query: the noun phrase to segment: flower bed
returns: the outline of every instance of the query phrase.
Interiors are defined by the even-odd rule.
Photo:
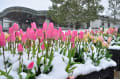
[[[85,75],[81,76],[83,75],[77,77],[76,79],[114,79],[114,69],[112,68],[108,68],[104,70],[102,70],[99,72],[94,72],[84,76]]]
[[[6,33],[2,32],[2,26],[0,26],[0,63],[1,61],[0,68],[0,78],[5,79],[3,78],[16,79],[65,79],[72,75],[72,76],[76,77],[80,75],[85,75],[89,74],[93,72],[101,72],[101,70],[116,66],[116,63],[111,59],[111,55],[107,49],[109,47],[111,40],[110,36],[107,41],[104,39],[105,35],[104,35],[102,30],[95,31],[91,30],[90,30],[83,32],[84,31],[77,32],[75,29],[74,31],[68,30],[67,32],[63,32],[61,28],[57,29],[55,29],[53,23],[50,23],[48,26],[47,23],[43,23],[43,28],[37,28],[35,22],[31,23],[31,28],[27,28],[26,32],[23,32],[21,28],[20,30],[18,24],[14,23],[14,24],[11,28],[10,26],[8,33]]]
[[[112,58],[115,62],[116,60],[117,65],[115,69],[119,71],[120,71],[120,50],[114,49],[109,49],[109,50],[112,55]]]
[[[109,51],[112,55],[112,59],[115,61],[116,61],[117,64],[116,69],[117,70],[119,71],[120,69],[120,35],[119,34],[115,35],[114,32],[113,30],[113,34],[108,35],[111,36],[113,38],[111,43],[108,49]]]

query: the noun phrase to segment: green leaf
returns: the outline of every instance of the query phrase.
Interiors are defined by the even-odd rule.
[[[69,73],[73,72],[73,71],[76,67],[76,66],[69,69]]]
[[[27,74],[26,78],[24,79],[35,79],[35,74],[29,74],[31,73]]]
[[[7,74],[8,73],[1,70],[0,71],[1,74],[0,75],[4,75],[4,76],[8,78],[6,79],[13,79],[13,77]]]
[[[44,69],[43,73],[46,73],[47,74],[52,70],[53,66],[51,65],[49,66],[45,66]]]
[[[41,61],[42,57],[43,56],[37,58],[37,65],[38,67]]]
[[[22,65],[20,64],[18,71],[18,73],[21,73],[22,71]]]
[[[63,50],[64,49],[61,49],[60,54],[62,54]]]
[[[0,71],[1,75],[7,76],[7,73],[1,70]]]
[[[52,51],[50,55],[49,62],[48,61],[48,66],[50,66],[53,59],[54,54],[53,51]]]
[[[70,64],[68,64],[66,68],[66,72],[69,72]]]
[[[17,74],[19,75],[19,79],[22,79],[22,75],[21,74]]]
[[[67,49],[65,47],[64,50],[63,54],[65,57]]]
[[[70,73],[74,71],[73,70],[77,67],[74,67],[70,68],[70,64],[68,64],[66,68],[66,72]]]
[[[9,74],[12,68],[12,65],[7,73],[8,74]]]
[[[48,44],[44,42],[45,47],[47,50]]]
[[[75,47],[73,50],[72,48],[71,57],[73,57],[75,56],[76,49]]]

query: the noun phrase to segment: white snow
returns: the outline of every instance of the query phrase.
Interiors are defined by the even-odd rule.
[[[53,77],[45,74],[42,74],[37,77],[35,78],[40,79],[57,79]]]
[[[4,76],[0,76],[0,79],[8,79]]]
[[[113,46],[109,46],[109,50],[110,49],[120,50],[120,46],[115,45]]]
[[[67,65],[64,61],[63,63],[62,56],[61,55],[56,53],[54,58],[52,62],[53,68],[52,72],[49,74],[47,75],[51,75],[54,76],[55,79],[66,79],[68,75],[66,71],[65,70],[65,69]]]
[[[19,79],[19,77],[16,71],[10,71],[9,75],[13,77],[15,79]]]
[[[21,72],[20,75],[22,75],[22,79],[25,79],[27,75],[25,72]]]
[[[75,64],[74,66],[78,67],[74,70],[73,75],[76,77],[80,75],[85,75],[95,71],[99,71],[103,69],[105,69],[109,67],[116,66],[116,63],[112,60],[108,61],[105,59],[101,59],[100,65],[99,66],[95,66],[91,63],[92,61],[91,60],[87,60],[85,64]]]
[[[69,60],[66,56],[62,56],[64,55],[57,53],[59,52],[54,52],[54,57],[52,62],[53,68],[51,72],[47,74],[43,74],[43,73],[36,77],[36,79],[66,79],[68,77],[68,73],[65,71],[67,64]],[[112,60],[109,61],[103,58],[104,59],[101,59],[99,66],[94,66],[91,60],[92,59],[86,58],[85,63],[86,64],[76,64],[72,66],[76,66],[76,68],[73,72],[73,74],[76,78],[79,75],[85,75],[95,71],[99,71],[103,69],[107,69],[105,68],[116,66],[116,63]],[[18,61],[19,55],[17,54],[14,56],[9,53],[6,54],[5,52],[6,61],[7,59],[11,64],[12,62],[12,69],[9,74],[9,75],[13,76],[14,79],[19,79],[19,77],[17,73],[17,71],[19,67],[19,59]],[[35,58],[28,60],[27,54],[24,52],[22,57],[23,59],[23,64],[27,66],[31,61],[37,62],[36,61],[37,57],[35,55]],[[0,70],[4,70],[5,72],[3,60],[2,54],[0,57],[1,64],[0,62]],[[23,72],[21,73],[19,74],[21,74],[23,79],[25,79],[25,78],[27,75],[27,73]],[[6,79],[6,77],[2,76],[0,76],[0,79]],[[34,63],[34,67],[36,67],[36,63]],[[9,68],[11,67],[7,68],[7,70],[11,69]],[[30,54],[30,58],[32,55],[33,54]],[[34,68],[32,70],[34,73]]]

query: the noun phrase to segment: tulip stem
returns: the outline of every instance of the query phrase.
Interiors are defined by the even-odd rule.
[[[6,72],[7,74],[7,69],[5,61],[5,57],[4,50],[4,46],[3,48],[3,59],[5,67]]]
[[[38,59],[38,55],[40,52],[40,37],[39,39],[38,50],[37,57]]]
[[[28,59],[29,61],[30,49],[30,48],[28,48]]]
[[[19,65],[21,65],[21,55],[20,53],[19,60]]]

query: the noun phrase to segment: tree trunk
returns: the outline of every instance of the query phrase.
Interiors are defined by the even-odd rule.
[[[114,14],[114,26],[116,23],[116,16]]]

